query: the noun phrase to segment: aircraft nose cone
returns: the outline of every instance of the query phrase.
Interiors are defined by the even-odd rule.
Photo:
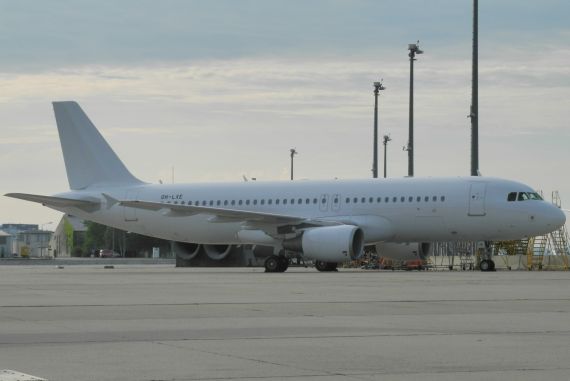
[[[552,221],[552,225],[557,229],[558,229],[564,225],[566,221],[566,215],[561,209],[557,208],[556,209],[555,213],[553,213]]]

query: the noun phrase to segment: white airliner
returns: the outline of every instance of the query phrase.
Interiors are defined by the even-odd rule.
[[[40,203],[53,209],[106,225],[145,235],[176,241],[191,255],[200,243],[213,256],[224,257],[231,245],[252,244],[275,247],[274,253],[265,260],[265,269],[270,272],[282,272],[288,268],[287,256],[293,253],[315,261],[321,270],[334,270],[337,263],[360,257],[365,245],[380,243],[469,240],[487,241],[516,239],[544,234],[557,229],[565,223],[565,215],[559,208],[544,200],[530,187],[521,183],[497,178],[478,177],[430,178],[402,178],[355,180],[254,182],[164,185],[144,183],[132,175],[100,134],[76,102],[53,102],[54,110],[71,191],[50,196],[11,193],[7,196]]]

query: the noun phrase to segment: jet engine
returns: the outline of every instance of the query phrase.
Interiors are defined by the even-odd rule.
[[[176,256],[185,260],[189,260],[193,259],[197,256],[200,251],[201,246],[200,244],[184,242],[172,242],[172,248]]]
[[[228,256],[233,246],[231,245],[204,245],[203,244],[206,255],[211,259],[217,261],[222,260]]]
[[[386,257],[391,259],[400,261],[414,259],[425,259],[429,255],[431,248],[431,243],[427,242],[411,242],[407,243],[381,243],[376,245],[376,252],[381,257]]]
[[[305,230],[297,237],[283,241],[283,247],[284,249],[302,253],[306,257],[317,261],[332,262],[336,263],[358,258],[362,254],[364,241],[363,231],[358,227],[350,225],[339,225],[341,226],[320,227],[312,228]]]

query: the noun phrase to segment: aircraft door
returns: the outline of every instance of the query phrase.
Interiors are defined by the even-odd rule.
[[[341,204],[341,195],[339,194],[335,194],[332,196],[331,205],[331,210],[336,212],[340,210]]]
[[[127,222],[133,222],[138,221],[137,213],[137,209],[135,208],[128,207],[124,207],[124,220]],[[127,192],[125,197],[127,201],[136,200],[137,200],[139,192],[135,190],[131,190]]]
[[[486,183],[476,182],[470,184],[469,205],[468,216],[483,216],[486,214],[485,205]]]
[[[320,196],[319,203],[319,208],[321,212],[325,212],[328,210],[329,202],[329,195],[327,194],[323,194]]]

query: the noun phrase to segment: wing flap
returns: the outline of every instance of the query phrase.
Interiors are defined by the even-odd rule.
[[[185,205],[177,205],[153,202],[133,200],[134,201],[121,201],[119,204],[123,206],[154,211],[165,210],[166,215],[175,216],[190,216],[200,214],[213,215],[211,222],[238,222],[242,221],[253,222],[259,222],[269,224],[298,224],[306,221],[306,218],[278,214],[230,209],[226,209],[203,206]]]

